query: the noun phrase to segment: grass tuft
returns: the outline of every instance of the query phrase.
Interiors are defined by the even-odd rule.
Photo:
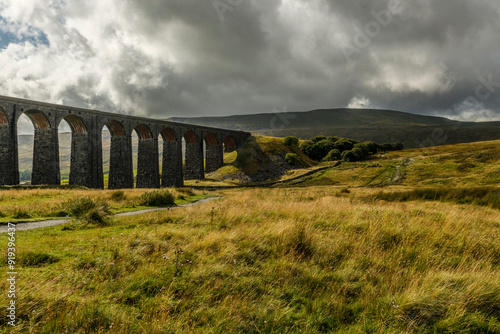
[[[157,190],[153,191],[149,191],[141,195],[139,199],[140,205],[149,206],[161,207],[174,206],[175,204],[175,198],[173,194],[167,190]]]

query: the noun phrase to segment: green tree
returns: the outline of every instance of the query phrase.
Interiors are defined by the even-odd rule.
[[[286,162],[291,165],[294,166],[298,167],[303,166],[303,165],[298,155],[294,153],[287,153],[285,157]]]
[[[284,145],[289,147],[298,146],[299,140],[297,137],[293,136],[288,136],[283,139],[283,143]]]
[[[333,161],[340,160],[341,158],[341,152],[337,149],[332,149],[323,159],[323,161]]]

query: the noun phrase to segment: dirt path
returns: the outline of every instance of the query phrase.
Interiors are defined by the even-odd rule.
[[[179,205],[174,207],[158,208],[127,212],[116,214],[112,216],[116,217],[133,216],[151,212],[169,210],[179,208],[192,206],[206,203],[216,199],[220,197],[207,197],[209,198],[202,199],[195,202],[184,204]],[[33,222],[21,223],[15,223],[16,231],[28,230],[59,225],[67,223],[72,221],[72,219],[58,219],[56,220],[49,220]],[[2,225],[0,228],[0,233],[4,233],[8,231],[8,225]]]

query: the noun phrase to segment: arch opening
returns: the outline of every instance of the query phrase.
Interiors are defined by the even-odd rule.
[[[232,136],[228,136],[224,138],[224,143],[226,150],[229,149],[233,150],[236,149],[236,143],[233,137]]]
[[[32,120],[25,114],[21,114],[16,123],[17,129],[18,157],[19,181],[21,185],[30,184],[32,175],[33,163],[34,139],[35,128]]]
[[[103,184],[104,189],[108,189],[109,181],[110,161],[111,143],[112,131],[110,127],[109,123],[102,127],[101,134],[102,155],[102,159]],[[122,135],[123,137],[123,130]]]
[[[73,142],[72,133],[72,128],[69,122],[64,119],[59,123],[58,129],[59,151],[60,178],[62,184],[64,185],[69,183],[70,171],[72,160],[71,153],[72,155],[72,140]]]

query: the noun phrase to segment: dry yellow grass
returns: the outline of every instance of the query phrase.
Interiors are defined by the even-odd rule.
[[[19,310],[20,324],[13,332],[66,333],[110,333],[221,332],[228,333],[251,332],[280,333],[285,332],[390,333],[445,332],[498,333],[500,329],[500,244],[498,240],[500,221],[499,210],[471,205],[417,201],[402,203],[362,200],[379,190],[356,188],[347,191],[342,187],[321,186],[305,188],[225,190],[224,198],[207,204],[165,212],[117,219],[110,227],[68,231],[56,227],[35,231],[20,232],[19,257],[29,252],[47,253],[58,258],[59,262],[21,269]],[[6,287],[4,278],[0,277],[2,290]]]

